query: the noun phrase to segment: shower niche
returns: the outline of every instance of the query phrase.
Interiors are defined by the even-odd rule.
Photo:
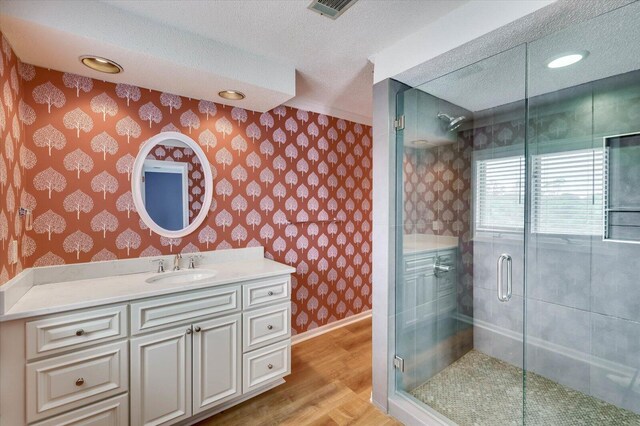
[[[604,185],[605,204],[604,215],[604,239],[610,241],[640,243],[640,132],[604,137],[604,149],[605,157],[603,175],[605,180]]]

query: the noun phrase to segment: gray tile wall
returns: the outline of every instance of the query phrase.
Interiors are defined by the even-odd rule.
[[[502,241],[498,239],[474,242],[474,345],[476,349],[521,367],[524,354],[525,368],[562,384],[627,409],[640,413],[640,244],[603,242],[601,236],[594,237],[531,235],[528,240],[526,300],[523,296],[523,277],[522,240]],[[531,101],[530,154],[568,145],[574,148],[602,146],[602,136],[640,131],[640,72],[634,72],[557,93]],[[514,256],[514,297],[507,303],[498,302],[496,292],[496,260],[503,251]],[[640,186],[635,185],[630,191],[640,199]],[[628,181],[640,180],[635,176],[622,178]],[[522,354],[522,337],[524,333],[526,343]],[[526,311],[526,324],[522,323]],[[640,164],[640,157],[633,163]],[[636,198],[628,196],[630,202]]]

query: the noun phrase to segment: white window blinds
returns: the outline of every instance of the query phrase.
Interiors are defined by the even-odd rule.
[[[522,232],[524,224],[524,183],[525,165],[523,155],[476,161],[476,176],[477,188],[475,196],[475,225],[476,231],[507,232]]]
[[[601,148],[532,156],[532,229],[533,233],[584,235],[597,235],[602,233],[603,225],[603,157]]]

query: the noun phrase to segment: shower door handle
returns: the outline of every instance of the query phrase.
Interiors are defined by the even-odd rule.
[[[502,302],[506,302],[510,300],[512,295],[512,257],[508,254],[501,254],[498,259],[497,264],[497,294],[498,300]],[[504,279],[504,264],[505,260],[507,263],[507,289],[506,293],[505,295],[503,287]]]

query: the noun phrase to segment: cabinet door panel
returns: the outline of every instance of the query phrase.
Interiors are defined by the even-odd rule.
[[[196,414],[212,407],[241,395],[241,343],[240,334],[241,314],[235,315],[194,324],[193,347],[193,412]]]
[[[135,426],[150,425],[170,425],[187,418],[191,416],[191,339],[186,330],[191,328],[186,326],[131,339],[131,425]]]

